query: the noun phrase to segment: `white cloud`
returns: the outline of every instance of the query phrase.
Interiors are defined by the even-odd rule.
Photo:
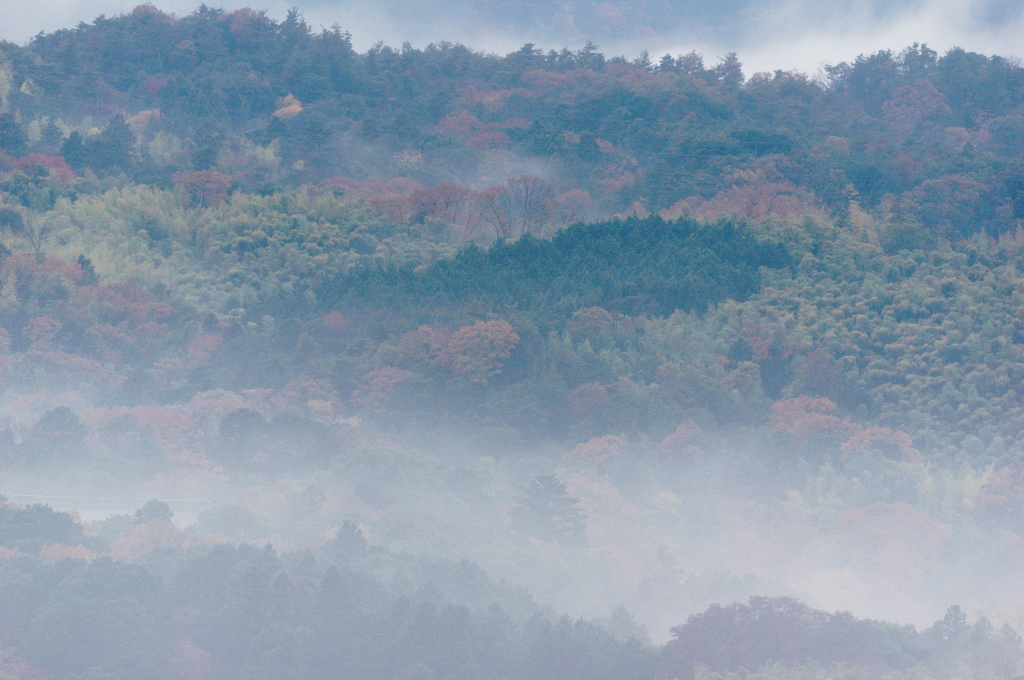
[[[795,69],[814,74],[822,64],[853,60],[860,54],[867,54],[885,49],[897,51],[914,43],[924,43],[941,54],[954,46],[986,54],[997,54],[1008,57],[1020,56],[1022,19],[1018,16],[1003,24],[995,25],[981,20],[981,6],[966,0],[941,0],[883,17],[873,17],[860,6],[817,22],[801,21],[800,13],[769,15],[766,19],[764,37],[746,46],[741,55],[748,73],[780,69]]]
[[[607,54],[623,53],[632,56],[647,48],[654,55],[685,52],[696,49],[705,53],[709,64],[729,50],[738,52],[747,72],[797,69],[814,74],[822,64],[853,60],[857,55],[884,49],[899,50],[914,42],[925,43],[941,53],[955,45],[987,54],[1021,56],[1021,4],[1015,0],[940,0],[877,4],[871,0],[823,3],[818,0],[779,0],[766,5],[752,5],[744,20],[746,36],[732,40],[699,38],[714,34],[697,27],[696,32],[656,45],[643,45],[631,40],[615,44],[605,41],[601,49]],[[208,4],[229,10],[254,5],[280,21],[292,5],[299,4],[308,23],[315,29],[336,23],[352,33],[355,47],[363,51],[379,39],[396,46],[407,40],[420,47],[432,41],[462,42],[478,49],[505,54],[530,39],[546,49],[564,46],[543,44],[542,38],[486,34],[452,20],[434,26],[400,27],[390,25],[371,3],[334,0],[312,0],[306,3],[288,0],[255,3],[244,0],[212,1]],[[40,31],[49,32],[94,20],[99,14],[113,15],[130,11],[140,0],[37,0],[30,12],[11,3],[0,3],[0,38],[23,44]],[[154,3],[164,11],[182,15],[193,12],[199,3],[192,0],[166,0]]]

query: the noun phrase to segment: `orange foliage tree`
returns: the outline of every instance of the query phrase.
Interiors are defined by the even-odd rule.
[[[399,361],[404,365],[412,367],[421,367],[441,362],[449,341],[449,335],[444,331],[437,330],[425,325],[407,333],[401,338],[397,350]]]
[[[508,358],[519,340],[519,336],[508,322],[500,320],[478,322],[471,326],[463,327],[452,336],[443,355],[443,361],[458,376],[464,377],[474,383],[486,384],[490,378],[500,373],[504,359]]]
[[[927,80],[919,79],[911,85],[905,85],[895,88],[891,98],[884,103],[882,108],[884,116],[894,131],[903,137],[911,134],[924,122],[937,119],[950,114],[951,110],[942,94]]]
[[[83,546],[78,546],[70,547],[57,544],[49,544],[41,547],[39,555],[41,561],[45,564],[51,564],[64,559],[79,560],[87,562],[91,562],[96,558],[96,554]]]
[[[54,340],[62,328],[62,324],[59,320],[47,315],[30,319],[22,332],[31,342],[33,349],[44,350],[52,349]]]
[[[386,366],[370,372],[363,377],[362,386],[352,394],[352,400],[366,408],[373,409],[382,407],[398,393],[401,382],[412,376],[411,372],[391,366]]]
[[[888,428],[875,426],[858,431],[839,447],[844,455],[849,456],[874,450],[879,451],[892,459],[917,460],[921,457],[909,435],[904,432],[892,430]]]
[[[780,400],[773,404],[769,424],[773,429],[802,437],[858,430],[859,426],[846,418],[841,418],[831,413],[838,407],[829,398],[801,396],[796,398]]]
[[[568,399],[569,408],[575,419],[584,417],[609,402],[609,393],[606,387],[599,382],[591,381],[580,385],[568,393]]]
[[[462,226],[467,234],[475,230],[479,224],[479,211],[474,210],[475,195],[472,190],[449,182],[436,187],[426,188],[413,192],[409,200],[414,216],[428,216],[437,218],[451,224]]]
[[[86,328],[85,337],[99,356],[109,360],[116,360],[125,355],[154,350],[159,342],[170,337],[168,321],[176,311],[161,297],[132,282],[120,282],[115,284],[86,286],[79,288],[67,309],[70,317]]]
[[[567,323],[567,329],[575,336],[588,339],[592,341],[609,333],[616,325],[615,319],[610,312],[600,306],[593,306],[577,309]]]
[[[569,468],[596,469],[603,464],[621,455],[626,443],[619,437],[612,434],[600,437],[592,437],[587,441],[579,444],[570,452],[564,455],[561,462]]]
[[[172,178],[182,195],[182,201],[187,208],[202,207],[216,207],[227,201],[228,192],[234,180],[228,175],[214,171],[203,170],[190,172],[176,173]]]
[[[665,437],[659,445],[659,452],[667,456],[676,457],[692,460],[703,456],[704,452],[700,447],[694,444],[694,440],[701,435],[702,431],[693,421],[688,420],[679,424],[674,431]]]
[[[59,156],[47,155],[35,153],[15,161],[14,165],[16,169],[26,172],[29,172],[37,168],[41,167],[48,173],[56,176],[59,181],[66,184],[76,180],[76,175],[63,157]]]

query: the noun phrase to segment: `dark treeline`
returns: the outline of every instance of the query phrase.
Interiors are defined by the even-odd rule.
[[[460,309],[470,300],[486,313],[503,315],[518,312],[530,315],[544,331],[563,328],[566,320],[578,309],[599,306],[620,314],[665,316],[679,310],[700,312],[726,299],[745,300],[760,289],[760,267],[782,268],[793,264],[783,245],[759,240],[742,226],[726,220],[714,225],[699,225],[693,220],[665,221],[657,217],[631,218],[624,221],[573,225],[546,241],[526,236],[512,243],[499,242],[486,251],[473,246],[418,273],[411,266],[401,270],[359,270],[336,281],[320,295],[330,304],[351,308],[375,306],[396,314],[413,316],[430,314],[434,309]]]

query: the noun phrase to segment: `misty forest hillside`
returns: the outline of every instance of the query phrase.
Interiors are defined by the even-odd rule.
[[[447,43],[356,51],[342,27],[313,31],[295,10],[279,23],[259,11],[203,9],[178,18],[148,6],[39,36],[23,46],[0,42],[0,493],[0,677],[27,678],[596,678],[778,678],[791,677],[1010,678],[1022,670],[1019,564],[1024,551],[1024,69],[1012,59],[916,45],[825,67],[819,79],[796,72],[746,73],[736,53],[709,64],[696,52],[627,58],[530,44],[502,57]],[[72,496],[84,516],[112,498],[188,499],[203,511],[189,528],[161,501],[82,523],[43,504]]]

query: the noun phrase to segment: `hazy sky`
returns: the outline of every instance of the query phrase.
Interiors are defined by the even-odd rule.
[[[679,0],[681,26],[687,26],[690,32],[643,44],[628,39],[612,45],[608,39],[598,41],[605,54],[635,54],[646,47],[653,55],[699,49],[710,63],[730,49],[738,52],[748,74],[761,70],[796,69],[814,74],[822,64],[850,60],[858,54],[887,48],[899,50],[913,42],[924,42],[941,52],[956,45],[978,52],[1015,57],[1024,55],[1024,0],[798,0],[738,1],[735,16],[730,16],[730,32],[686,20],[693,0]],[[388,5],[388,1],[371,3],[360,0],[226,0],[207,4],[231,10],[245,5],[267,10],[271,16],[281,19],[289,6],[297,5],[314,29],[336,23],[352,33],[355,45],[360,51],[380,39],[397,46],[407,39],[419,47],[433,40],[447,40],[502,54],[530,40],[545,48],[562,48],[535,36],[477,32],[455,20],[445,22],[443,16],[435,26],[401,27],[374,13],[376,8]],[[100,14],[110,15],[130,11],[139,0],[36,0],[25,10],[25,4],[8,0],[0,0],[0,38],[23,44],[39,31],[51,31],[91,21]],[[162,10],[180,15],[192,12],[199,4],[191,0],[164,0],[153,3]],[[580,36],[564,41],[572,48],[579,47]]]

